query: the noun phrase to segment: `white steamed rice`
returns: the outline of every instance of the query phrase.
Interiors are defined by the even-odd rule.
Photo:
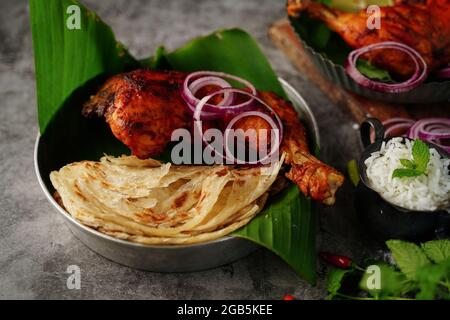
[[[384,141],[379,152],[375,152],[364,162],[367,168],[366,172],[370,186],[381,195],[384,199],[393,204],[410,210],[429,211],[448,208],[450,205],[450,175],[449,168],[450,160],[441,158],[439,154],[434,148],[430,148],[430,160],[427,167],[426,173],[417,177],[412,177],[392,178],[393,170],[404,167],[400,164],[400,159],[405,159],[412,160],[412,142],[406,139],[406,141],[402,138],[394,138],[385,143]]]

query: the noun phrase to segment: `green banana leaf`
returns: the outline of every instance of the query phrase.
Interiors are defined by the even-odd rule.
[[[126,66],[137,64],[122,45],[116,41],[111,28],[104,24],[94,12],[87,9],[74,0],[30,0],[30,13],[35,59],[36,85],[39,113],[39,121],[41,132],[43,132],[54,114],[73,91],[99,75],[112,75],[124,70]],[[80,9],[80,29],[69,29],[66,24],[70,16],[67,12],[71,5],[77,5]]]
[[[266,58],[254,40],[245,32],[239,29],[231,29],[216,32],[208,36],[195,39],[173,52],[165,55],[166,60],[173,69],[184,71],[189,71],[208,70],[225,72],[242,77],[249,81],[258,89],[262,91],[272,91],[281,96],[286,96],[279,82],[277,77]]]
[[[254,40],[244,31],[236,29],[218,31],[208,36],[195,39],[174,52],[169,53],[160,47],[154,56],[139,62],[129,55],[123,45],[117,43],[110,28],[101,21],[94,13],[74,0],[30,0],[30,12],[35,54],[38,114],[41,133],[40,160],[46,167],[41,170],[44,176],[47,186],[52,186],[46,177],[51,172],[70,162],[84,160],[97,160],[104,153],[115,155],[129,153],[126,149],[111,133],[104,121],[92,122],[81,117],[81,105],[97,88],[107,76],[142,66],[154,68],[168,68],[187,71],[202,70],[215,70],[231,73],[249,80],[260,90],[268,90],[286,96],[268,61]],[[273,251],[286,261],[298,274],[311,283],[315,283],[315,235],[316,219],[309,200],[299,193],[295,186],[291,186],[276,198],[272,199],[260,215],[234,235],[249,239]],[[67,7],[75,4],[81,8],[82,17],[80,30],[70,30],[66,29]]]
[[[314,284],[316,280],[315,267],[315,237],[316,215],[311,205],[311,201],[307,199],[299,191],[297,185],[290,185],[277,199],[272,199],[262,212],[246,226],[234,233],[237,235],[249,239],[274,252],[282,258],[300,275],[311,284]]]

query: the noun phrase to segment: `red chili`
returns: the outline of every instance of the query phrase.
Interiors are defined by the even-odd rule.
[[[352,265],[352,261],[349,257],[337,255],[326,252],[320,252],[320,257],[329,264],[342,269],[349,269]]]
[[[294,300],[295,300],[295,297],[291,295],[285,295],[283,298],[283,300],[289,301]]]

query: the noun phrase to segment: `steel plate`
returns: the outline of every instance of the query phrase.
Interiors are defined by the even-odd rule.
[[[64,218],[71,232],[88,247],[104,257],[120,264],[139,269],[158,272],[188,272],[214,268],[229,263],[246,256],[260,247],[246,239],[228,236],[220,239],[204,243],[189,245],[158,246],[152,245],[143,245],[117,239],[85,226],[76,220],[59,205],[53,198],[51,194],[52,187],[48,179],[44,179],[42,174],[44,161],[49,155],[42,154],[47,148],[40,148],[44,142],[42,137],[38,136],[35,144],[34,159],[36,174],[40,185],[47,198],[52,205]],[[295,89],[284,80],[280,78],[281,83],[289,98],[318,145],[320,144],[317,123],[311,111],[305,101]]]

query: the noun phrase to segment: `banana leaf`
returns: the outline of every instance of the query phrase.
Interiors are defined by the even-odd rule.
[[[112,75],[118,73],[128,67],[136,66],[137,62],[129,55],[125,47],[116,41],[111,28],[101,21],[96,14],[73,0],[30,0],[30,13],[35,63],[39,123],[42,134],[54,114],[73,91],[90,80],[101,75]],[[77,5],[80,10],[80,29],[69,29],[66,25],[70,16],[67,12],[71,5]]]
[[[255,218],[246,226],[234,233],[236,236],[240,236],[253,241],[277,254],[282,258],[300,275],[311,284],[316,282],[315,263],[316,251],[315,253],[316,216],[310,200],[306,198],[299,191],[297,185],[290,185],[279,197],[270,200],[270,202],[259,215]]]
[[[221,71],[242,77],[249,81],[258,89],[262,91],[272,91],[281,96],[286,97],[277,77],[265,56],[259,48],[256,42],[245,32],[239,29],[231,29],[216,32],[208,36],[195,39],[173,52],[165,55],[165,58],[173,69],[185,71],[193,71],[204,70]]]
[[[70,162],[84,160],[97,160],[104,153],[119,155],[129,151],[115,138],[103,121],[96,122],[88,121],[81,116],[81,105],[98,87],[107,76],[138,67],[165,68],[188,71],[201,70],[214,70],[226,72],[245,78],[250,81],[260,90],[272,91],[285,96],[278,79],[264,55],[250,35],[240,29],[221,30],[205,37],[197,38],[173,52],[166,52],[164,48],[159,48],[153,57],[139,61],[130,56],[125,47],[117,42],[111,29],[94,13],[74,0],[30,0],[30,12],[35,56],[37,101],[41,138],[40,163],[45,163],[47,167],[42,170],[44,178],[51,172]],[[310,200],[300,194],[295,186],[291,186],[276,198],[272,199],[260,215],[235,234],[255,242],[276,253],[288,263],[298,274],[311,283],[315,283],[315,235],[316,219]],[[67,9],[69,5],[78,5],[81,9],[81,27],[78,31],[66,29]],[[51,186],[47,178],[45,184]]]

